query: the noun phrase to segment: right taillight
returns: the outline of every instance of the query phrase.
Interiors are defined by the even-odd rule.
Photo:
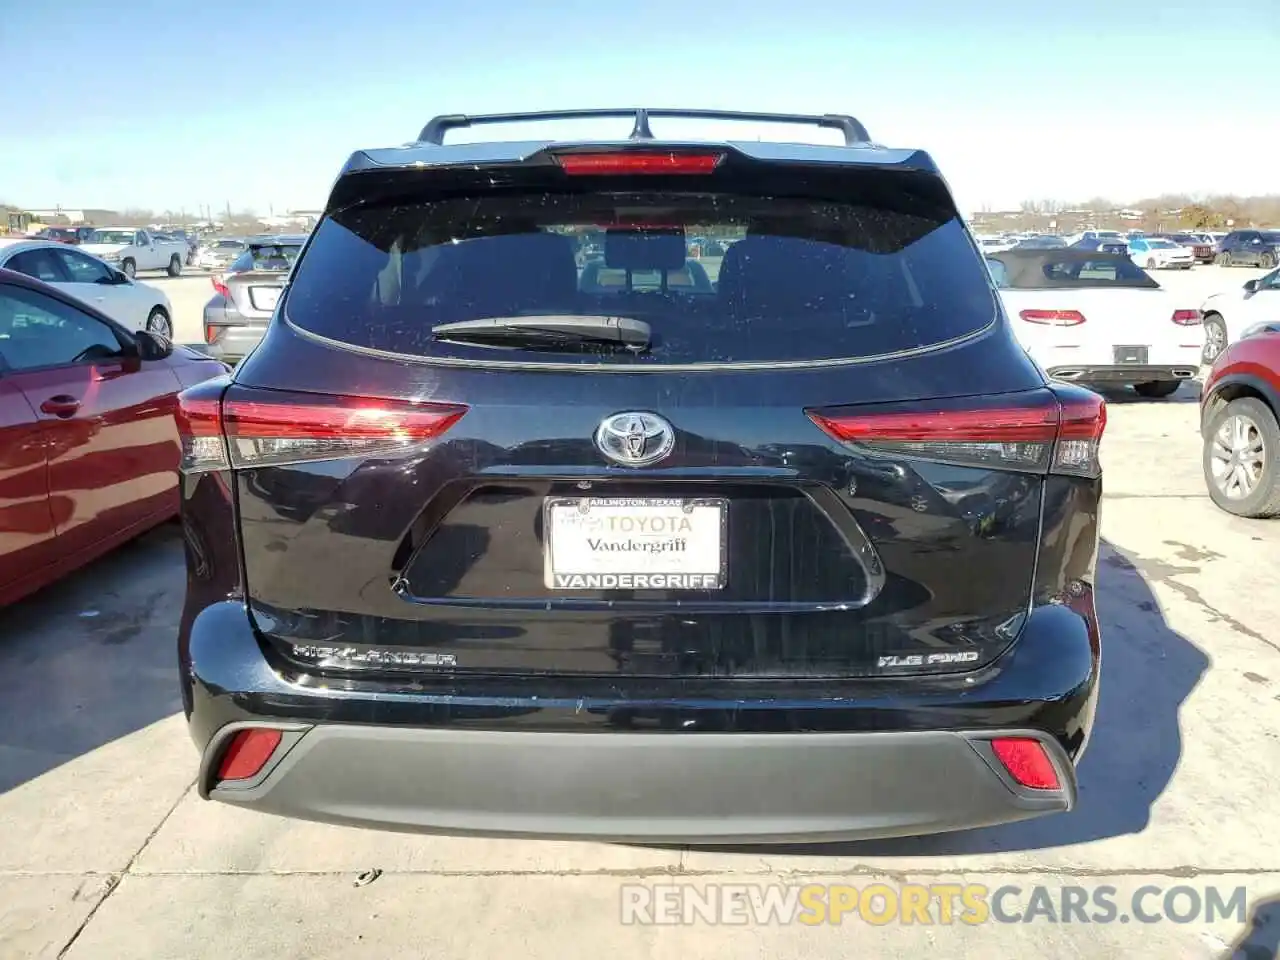
[[[1087,322],[1084,316],[1079,310],[1063,310],[1023,309],[1019,315],[1023,321],[1040,325],[1067,327],[1079,325]]]
[[[1171,318],[1173,323],[1182,326],[1195,326],[1202,324],[1202,317],[1200,311],[1192,309],[1179,309],[1174,311]]]
[[[178,425],[182,444],[182,471],[188,473],[233,468],[250,468],[360,456],[391,454],[416,447],[442,435],[467,412],[463,405],[386,400],[360,397],[337,397],[267,391],[246,391],[219,400],[191,391],[179,395]]]
[[[1106,404],[1100,395],[1065,384],[1056,391],[1039,391],[1010,402],[996,397],[966,405],[933,406],[927,403],[880,412],[868,407],[836,408],[806,411],[810,419],[829,435],[850,447],[976,466],[1091,477],[1100,475],[1099,449],[1106,422]]]

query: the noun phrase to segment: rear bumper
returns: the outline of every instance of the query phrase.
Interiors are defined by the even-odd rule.
[[[745,686],[723,685],[716,700],[698,694],[661,700],[534,695],[533,680],[491,680],[427,693],[425,684],[348,680],[323,684],[289,673],[260,643],[241,604],[221,601],[202,609],[185,626],[180,649],[189,726],[202,755],[199,790],[210,799],[296,818],[400,830],[489,835],[578,837],[652,842],[715,843],[844,840],[923,834],[997,824],[1069,810],[1076,800],[1074,768],[1087,742],[1096,704],[1099,655],[1096,622],[1061,604],[1036,607],[1016,643],[991,665],[972,674],[813,686],[809,697],[784,696]],[[990,752],[990,738],[1013,734],[1042,742],[1063,786],[1055,791],[1017,787]],[[215,773],[229,739],[246,726],[268,726],[285,732],[281,745],[254,780],[218,786]]]
[[[253,323],[221,307],[207,306],[203,314],[207,339],[209,330],[215,331],[213,342],[206,343],[209,354],[223,360],[237,360],[246,356],[260,343],[266,332],[267,323]]]
[[[1195,361],[1176,365],[1097,365],[1093,364],[1061,365],[1048,368],[1046,372],[1052,377],[1073,382],[1111,384],[1130,384],[1165,381],[1177,381],[1193,379],[1199,374],[1199,357]]]
[[[615,735],[393,728],[334,724],[295,727],[264,773],[248,787],[209,787],[214,759],[238,728],[225,729],[207,751],[201,783],[207,797],[280,815],[362,826],[467,835],[580,837],[627,841],[699,843],[780,842],[916,835],[1007,822],[1070,809],[1076,797],[1072,766],[1060,747],[1042,732],[1012,731],[1042,740],[1065,786],[1055,791],[1020,788],[995,758],[987,740],[961,732],[939,731],[873,733],[680,735],[647,732]],[[946,790],[929,789],[926,783],[946,783]]]

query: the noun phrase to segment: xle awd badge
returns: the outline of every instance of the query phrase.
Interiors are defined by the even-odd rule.
[[[883,669],[888,668],[917,667],[958,663],[969,663],[977,661],[979,656],[978,651],[952,651],[927,654],[895,655],[879,656],[876,667]]]
[[[626,412],[611,416],[602,421],[595,434],[595,443],[602,454],[616,463],[628,466],[642,466],[654,463],[669,455],[674,446],[675,434],[671,425],[663,418],[649,412]]]

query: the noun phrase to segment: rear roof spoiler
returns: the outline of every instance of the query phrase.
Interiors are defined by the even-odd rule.
[[[843,114],[827,114],[819,115],[670,108],[590,108],[583,109],[476,115],[442,115],[432,118],[418,135],[417,142],[441,146],[447,132],[477,125],[620,117],[632,117],[634,123],[630,140],[654,140],[649,124],[650,117],[720,120],[761,123],[785,123],[814,126],[842,131],[846,147],[870,143],[869,131],[855,117]]]

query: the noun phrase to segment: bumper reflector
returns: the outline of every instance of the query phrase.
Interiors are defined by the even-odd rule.
[[[220,762],[218,774],[218,782],[227,781],[246,780],[258,775],[282,741],[281,731],[264,728],[243,729],[233,737]]]
[[[1034,738],[1000,738],[991,741],[995,755],[1018,784],[1033,789],[1056,790],[1061,789],[1061,784],[1057,773],[1042,744]]]

